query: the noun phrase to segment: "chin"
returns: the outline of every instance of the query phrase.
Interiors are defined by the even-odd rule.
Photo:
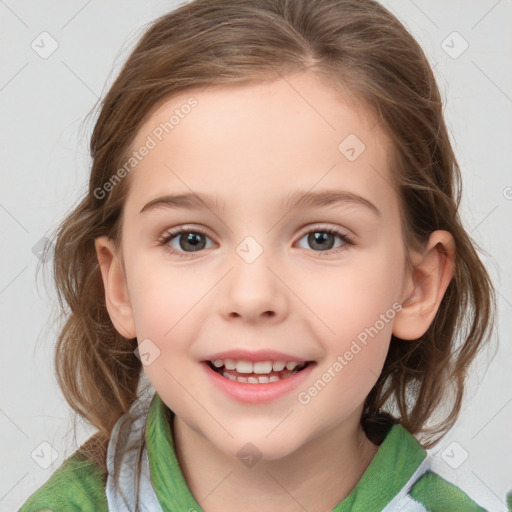
[[[226,419],[226,415],[218,421],[225,426],[225,430],[219,427],[218,422],[212,422],[211,418],[182,417],[182,421],[192,430],[202,438],[201,444],[204,442],[219,452],[230,458],[238,459],[244,463],[244,457],[268,461],[273,461],[285,458],[304,447],[313,435],[307,435],[307,426],[304,422],[298,424],[281,412],[279,416],[249,418],[245,417]]]
[[[286,457],[292,454],[303,446],[303,440],[297,439],[291,436],[287,433],[283,436],[271,434],[266,438],[267,431],[261,431],[245,432],[239,434],[232,432],[234,439],[223,439],[224,443],[216,447],[230,457],[237,458],[243,463],[249,461],[246,465],[250,466],[251,459],[257,461],[275,461]],[[212,439],[211,442],[216,442]]]

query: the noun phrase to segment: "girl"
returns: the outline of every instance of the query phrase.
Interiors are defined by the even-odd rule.
[[[70,406],[99,430],[21,507],[23,512],[43,510],[120,511],[260,511],[484,511],[469,495],[437,474],[425,449],[433,446],[455,422],[461,408],[466,370],[494,327],[494,291],[488,275],[459,219],[460,175],[442,115],[442,105],[434,77],[421,48],[393,15],[373,0],[193,0],[154,22],[132,53],[104,100],[91,140],[93,163],[88,194],[59,227],[54,258],[56,286],[71,312],[56,345],[57,380]]]

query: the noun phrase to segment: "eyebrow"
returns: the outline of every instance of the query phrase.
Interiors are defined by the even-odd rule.
[[[285,197],[281,204],[282,207],[290,210],[343,205],[347,203],[354,204],[366,207],[375,214],[380,217],[381,213],[377,207],[367,199],[351,192],[338,190],[328,190],[312,192],[308,191],[297,190]],[[146,213],[150,211],[162,208],[183,209],[195,209],[199,210],[204,209],[214,210],[219,208],[219,202],[218,197],[200,193],[185,193],[181,194],[170,194],[158,197],[150,201],[141,209],[140,213]],[[224,201],[223,210],[225,205]]]

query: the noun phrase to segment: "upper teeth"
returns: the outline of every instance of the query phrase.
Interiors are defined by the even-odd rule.
[[[239,373],[246,373],[269,374],[272,370],[277,372],[282,371],[285,367],[289,370],[294,370],[296,367],[306,363],[295,362],[273,361],[252,362],[243,360],[237,361],[229,359],[224,360],[218,359],[213,361],[214,366],[218,368],[223,366],[228,370],[235,370]]]

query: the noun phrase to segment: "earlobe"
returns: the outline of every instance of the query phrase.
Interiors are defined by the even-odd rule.
[[[402,309],[395,318],[392,332],[396,337],[406,340],[412,340],[420,338],[428,329],[435,317],[447,288],[454,274],[455,258],[455,245],[453,237],[449,232],[440,230],[434,232],[430,235],[428,244],[422,254],[416,253],[414,257],[414,268],[408,277],[405,288],[405,299],[402,303]]]
[[[130,339],[136,337],[135,325],[134,321],[133,312],[128,293],[124,269],[112,240],[105,236],[95,239],[95,248],[100,268],[105,291],[105,300],[107,309],[112,322],[117,331],[123,336]]]

